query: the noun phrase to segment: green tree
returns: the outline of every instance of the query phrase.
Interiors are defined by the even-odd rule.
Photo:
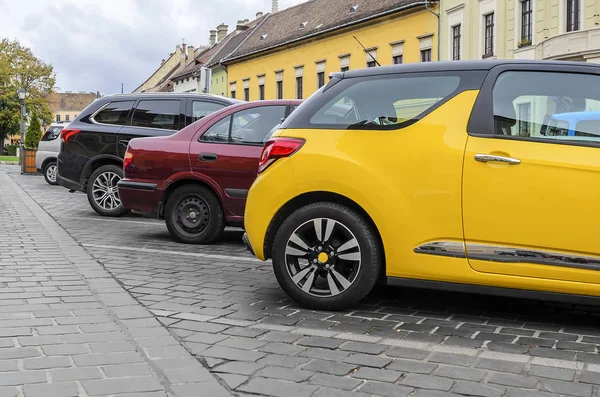
[[[38,146],[40,140],[42,135],[40,121],[37,115],[34,112],[31,116],[30,123],[25,136],[25,147],[29,149],[33,149],[37,150]]]
[[[52,66],[35,57],[31,50],[20,45],[18,41],[11,41],[7,39],[0,39],[0,141],[8,136],[18,134],[20,126],[20,105],[17,95],[18,88],[26,88],[28,95],[25,101],[27,111],[38,115],[45,125],[52,122],[53,115],[46,101],[47,95],[51,93],[55,83],[55,75]]]

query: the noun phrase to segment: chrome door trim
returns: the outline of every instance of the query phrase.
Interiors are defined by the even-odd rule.
[[[466,247],[467,257],[470,259],[506,263],[526,263],[555,266],[574,268],[589,270],[600,270],[600,257],[581,255],[567,254],[556,252],[504,246],[498,246],[474,243],[466,243]]]
[[[507,163],[511,165],[517,165],[521,163],[521,160],[515,158],[485,154],[475,154],[475,160],[481,162],[500,162]]]
[[[458,258],[466,258],[465,250],[465,246],[463,242],[445,241],[437,241],[424,244],[417,247],[414,250],[415,253],[432,255],[453,257]]]

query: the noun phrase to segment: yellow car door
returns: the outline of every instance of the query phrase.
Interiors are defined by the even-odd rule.
[[[600,161],[600,120],[579,121],[572,130],[556,123],[548,123],[554,115],[580,117],[582,113],[600,111],[600,75],[598,68],[577,64],[531,68],[525,64],[499,66],[492,69],[482,88],[469,123],[463,174],[463,212],[465,244],[469,265],[479,274],[483,284],[508,287],[587,295],[600,295]]]

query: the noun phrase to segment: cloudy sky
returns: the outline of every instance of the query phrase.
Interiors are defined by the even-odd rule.
[[[30,47],[36,56],[53,65],[57,76],[57,87],[66,91],[100,91],[103,95],[120,92],[122,82],[127,93],[139,86],[160,64],[162,58],[166,58],[184,38],[186,43],[196,46],[208,43],[209,31],[223,22],[229,25],[229,31],[235,29],[236,20],[253,19],[258,11],[270,12],[273,0],[51,0],[0,0],[0,37],[20,40],[21,44]],[[278,0],[280,10],[305,0]]]

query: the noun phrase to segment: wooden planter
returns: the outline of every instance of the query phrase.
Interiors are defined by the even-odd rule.
[[[22,162],[21,166],[22,170],[22,174],[33,174],[37,173],[36,164],[36,156],[37,150],[27,149],[23,149],[22,156]]]

